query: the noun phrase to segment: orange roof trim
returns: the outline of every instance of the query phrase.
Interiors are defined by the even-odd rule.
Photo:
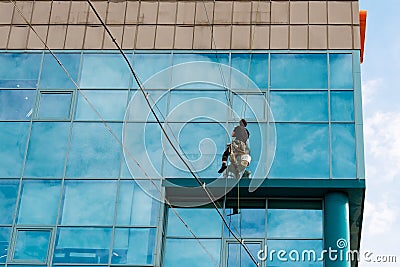
[[[366,27],[367,11],[365,10],[361,10],[359,11],[360,23],[360,33],[361,49],[360,58],[360,62],[363,63],[364,57],[365,36],[366,34]]]

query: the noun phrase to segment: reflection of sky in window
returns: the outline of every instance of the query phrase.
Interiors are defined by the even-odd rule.
[[[236,215],[232,215],[227,218],[229,224],[234,233],[243,237],[253,237],[264,238],[265,234],[265,216],[266,212],[265,209],[247,209],[239,208],[240,213]],[[225,225],[224,235],[227,235],[228,237],[232,237]]]
[[[112,225],[113,223],[117,186],[115,181],[69,181],[65,183],[64,200],[62,214],[61,225]]]
[[[284,92],[272,91],[270,97],[270,103],[272,111],[275,121],[279,122],[282,121],[291,121],[295,122],[306,121],[328,121],[328,96],[327,92]]]
[[[148,229],[118,229],[118,227],[115,231],[113,249],[112,264],[133,264],[138,265],[153,264],[153,254],[155,242],[156,234],[156,228]]]
[[[41,180],[43,181],[24,181],[22,188],[22,196],[18,216],[18,224],[36,224],[55,225],[59,203],[61,187],[61,181]]]
[[[244,249],[242,245],[238,243],[228,243],[227,260],[227,267],[250,266],[255,266],[255,265],[251,258],[245,249]],[[262,249],[261,242],[259,243],[255,243],[245,242],[246,245],[250,252],[256,259],[258,252]]]
[[[331,91],[331,120],[334,121],[354,121],[354,92],[352,91],[347,92],[339,91]]]
[[[93,106],[104,120],[123,120],[126,108],[127,99],[128,91],[118,91],[88,90],[83,90],[82,93],[78,93],[77,105],[76,109],[75,120],[102,120],[95,112],[88,102]],[[82,96],[84,95],[88,100],[88,101]]]
[[[323,223],[322,222],[322,210],[312,210],[290,209],[268,209],[267,221],[267,234],[268,238],[322,238],[323,235],[322,230]]]
[[[182,149],[182,154],[190,163],[194,170],[198,171],[199,177],[216,177],[215,171],[220,163],[220,157],[225,149],[226,141],[226,131],[223,124],[215,123],[169,123],[166,128],[173,141],[173,142],[178,149]],[[174,151],[169,143],[164,138],[164,150],[166,157],[165,162],[164,176],[173,177],[186,177],[190,174],[185,166]],[[179,145],[173,136],[173,135],[177,138]]]
[[[41,53],[2,53],[0,56],[0,88],[36,88],[40,66],[42,55]]]
[[[143,83],[153,75],[157,73],[162,70],[171,66],[171,54],[138,53],[134,53],[134,63],[133,67],[135,71],[139,77],[140,81]],[[133,88],[138,88],[136,82],[133,82]],[[167,89],[168,87],[164,88],[145,88],[148,89]],[[165,84],[168,86],[168,81],[165,81]]]
[[[111,239],[112,228],[59,228],[56,241],[55,253],[55,257],[53,258],[53,262],[58,263],[73,263],[77,262],[98,263],[108,263],[109,251]],[[57,255],[64,255],[61,253],[67,253],[72,250],[76,251],[74,257],[57,257]],[[90,250],[90,254],[86,252]]]
[[[198,61],[202,61],[218,63],[228,65],[229,63],[229,54],[217,53],[208,53],[210,54],[204,53],[195,53],[185,54],[177,53],[173,55],[173,65],[176,65],[182,63]]]
[[[46,262],[48,252],[50,236],[50,231],[36,231],[20,230],[17,232],[17,236],[14,254],[14,260],[34,261],[38,261],[42,263]]]
[[[191,267],[204,267],[215,266],[214,262],[211,258],[209,254],[211,254],[212,258],[219,262],[221,246],[221,240],[203,239],[199,240],[203,246],[207,249],[207,252],[201,247],[197,240],[193,239],[171,239],[167,238],[165,248],[164,267],[190,266]]]
[[[121,147],[111,134],[102,123],[74,123],[72,131],[71,143],[68,157],[67,170],[67,177],[92,177],[96,178],[113,177],[117,177],[119,172]],[[109,126],[117,136],[121,136],[121,124],[117,123],[108,123]]]
[[[158,215],[160,203],[155,200],[151,197],[146,194],[134,181],[121,181],[119,190],[118,201],[116,224],[125,226],[129,225],[140,226],[156,226]]]
[[[356,178],[356,154],[355,135],[354,124],[332,124],[332,174],[334,178]]]
[[[30,120],[35,99],[35,90],[0,90],[0,120]]]
[[[21,176],[22,169],[22,165],[24,157],[29,129],[29,123],[15,122],[0,122],[0,177],[4,178],[9,177],[15,178]]]
[[[330,85],[331,89],[349,89],[353,88],[352,58],[352,54],[329,54],[330,77]]]
[[[269,176],[273,178],[329,178],[329,164],[328,141],[328,125],[322,124],[282,124],[276,123],[277,135],[277,147],[274,161]]]
[[[242,72],[246,75],[250,77],[250,78],[260,89],[264,89],[268,88],[268,54],[237,54],[233,53],[231,57],[231,62],[232,60],[231,66],[236,69]],[[253,87],[251,83],[247,83],[244,88],[233,88],[236,89],[244,89]]]
[[[172,90],[170,94],[169,111],[168,120],[173,122],[178,121],[186,122],[198,117],[197,121],[207,121],[206,117],[218,121],[225,121],[228,112],[227,97],[225,91],[208,91]]]
[[[271,54],[271,88],[276,89],[280,88],[284,89],[327,89],[328,74],[327,69],[327,58],[326,54]]]
[[[174,210],[178,213],[181,218],[188,224],[196,236],[201,237],[221,237],[222,224],[221,219],[219,215],[215,209],[207,208],[198,208],[194,209],[184,208],[175,208]],[[168,217],[167,236],[172,237],[178,236],[183,237],[192,237],[192,235],[184,225],[181,220],[177,217],[174,211],[170,209],[168,212]]]
[[[24,173],[24,177],[62,177],[64,173],[65,159],[67,151],[69,133],[70,131],[70,123],[56,122],[34,122],[32,125],[32,129],[29,143],[26,163]]]
[[[15,209],[17,194],[19,181],[1,181],[0,179],[0,224],[12,224],[13,218],[14,209]],[[1,230],[0,232],[0,239],[1,237]]]
[[[83,54],[82,72],[80,82],[80,87],[83,88],[129,88],[132,78],[130,70],[126,62],[123,57],[119,54]]]
[[[7,258],[8,250],[7,252],[8,248],[9,241],[10,239],[11,227],[1,227],[0,230],[0,263],[5,263]]]
[[[39,86],[39,88],[64,89],[75,89],[75,86],[65,72],[57,62],[54,57],[50,54],[46,53],[44,57]],[[65,53],[57,53],[56,56],[62,64],[66,69],[73,80],[78,84],[78,77],[80,64],[81,54]]]
[[[71,104],[72,96],[72,92],[60,93],[51,93],[42,91],[40,95],[40,101],[38,114],[38,118],[43,119],[69,119],[70,115]]]

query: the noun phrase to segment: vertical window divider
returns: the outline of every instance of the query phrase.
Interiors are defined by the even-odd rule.
[[[332,133],[331,114],[331,92],[330,79],[331,75],[330,70],[330,52],[328,52],[327,55],[327,65],[328,63],[327,70],[327,75],[328,79],[327,83],[328,89],[328,141],[329,149],[328,147],[329,161],[329,179],[333,179],[333,176],[332,171],[333,173],[332,166]]]

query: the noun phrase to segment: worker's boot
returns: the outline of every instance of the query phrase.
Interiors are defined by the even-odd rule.
[[[218,173],[222,173],[227,167],[227,164],[224,162],[223,162],[220,169],[219,168]]]

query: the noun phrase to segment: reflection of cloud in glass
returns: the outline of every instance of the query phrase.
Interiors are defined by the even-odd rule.
[[[56,220],[58,209],[60,196],[61,186],[61,181],[48,181],[45,180],[41,181],[25,181],[22,188],[22,194],[19,212],[18,217],[18,224],[41,224],[52,225],[56,224]]]
[[[217,238],[221,236],[221,219],[218,214],[216,210],[211,208],[198,208],[194,209],[182,208],[176,208],[173,210],[169,209],[168,213],[168,217],[167,236],[172,237],[180,236],[181,237],[192,237],[192,235],[182,223],[180,219],[176,215],[174,211],[176,211],[179,215],[189,226],[196,236],[201,237],[213,237]]]
[[[199,244],[197,240],[191,239],[169,239],[167,238],[166,242],[165,253],[164,266],[167,267],[188,266],[195,267],[205,267],[214,266],[215,264],[210,257]],[[221,240],[205,239],[201,239],[200,241],[207,250],[212,256],[212,258],[219,262],[220,254]]]
[[[323,235],[322,230],[322,210],[311,210],[289,209],[269,209],[267,219],[268,217],[268,224],[267,234],[268,238],[322,238]]]
[[[77,182],[73,181],[69,181],[65,183],[64,203],[63,204],[61,225],[112,225],[113,221],[117,187],[116,182],[100,181],[83,181]]]

